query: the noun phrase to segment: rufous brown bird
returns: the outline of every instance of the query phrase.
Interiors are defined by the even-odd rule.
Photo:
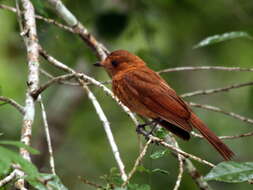
[[[112,88],[114,93],[124,105],[128,107],[132,111],[142,116],[153,119],[156,122],[179,137],[185,140],[189,140],[192,129],[196,128],[221,155],[226,160],[230,160],[234,154],[196,115],[190,108],[185,101],[181,99],[171,87],[155,72],[146,66],[145,62],[139,57],[125,50],[118,50],[109,54],[105,60],[94,65],[104,67],[108,73],[112,78]]]

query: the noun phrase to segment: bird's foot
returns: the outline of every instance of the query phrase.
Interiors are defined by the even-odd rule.
[[[143,134],[144,130],[146,133],[146,129],[145,128],[147,124],[139,124],[136,129],[136,132],[139,134]]]
[[[136,131],[139,135],[140,134],[144,135],[146,140],[147,140],[149,139],[149,135],[153,135],[153,133],[156,129],[157,121],[155,120],[154,120],[150,121],[150,122],[138,125]],[[150,125],[151,129],[149,132],[145,130],[147,129],[144,128],[148,125]]]

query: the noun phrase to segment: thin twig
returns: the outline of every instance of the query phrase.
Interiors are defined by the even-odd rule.
[[[83,81],[79,80],[79,81],[82,85],[83,88],[88,95],[88,97],[91,101],[99,117],[103,124],[104,129],[106,133],[108,140],[112,149],[113,154],[116,161],[118,165],[121,175],[122,180],[125,181],[127,180],[127,176],[125,172],[125,167],[120,156],[120,154],[117,146],[114,139],[110,126],[109,122],[106,117],[99,103],[94,95],[89,89],[88,87]]]
[[[233,139],[245,137],[253,136],[253,132],[250,132],[242,134],[238,135],[226,136],[219,136],[220,139]],[[202,135],[192,131],[191,134],[196,137],[200,138],[204,138],[203,137]]]
[[[68,80],[75,77],[75,74],[65,74],[67,75],[62,75],[54,78],[42,85],[36,90],[31,93],[31,94],[35,100],[36,98],[37,100],[38,95],[39,95],[45,90],[52,85],[52,84],[57,83],[61,81]]]
[[[184,97],[189,97],[199,95],[207,95],[215,93],[228,91],[232,89],[248,86],[253,85],[253,81],[249,82],[237,84],[230,85],[226,87],[220,88],[211,89],[205,90],[200,90],[188,93],[182,94],[181,97],[186,98]]]
[[[23,116],[25,113],[24,107],[19,104],[14,100],[13,99],[2,96],[0,96],[0,101],[2,101],[11,105],[17,109]]]
[[[229,116],[234,117],[232,118],[238,119],[245,122],[252,124],[253,124],[253,119],[248,118],[232,112],[227,112],[217,107],[209,105],[198,104],[191,102],[189,102],[190,107],[191,106],[200,108],[213,111],[216,112],[222,113]]]
[[[17,12],[16,8],[9,6],[1,4],[0,3],[0,8],[3,9],[8,10],[15,13]]]
[[[190,67],[180,67],[165,69],[157,72],[160,73],[158,74],[170,72],[185,71],[190,71],[207,70],[215,70],[232,71],[240,71],[253,72],[253,68],[246,68],[234,67],[230,67],[214,66],[195,66]]]
[[[9,174],[9,175],[4,178],[0,180],[0,187],[1,187],[6,184],[13,180],[16,176],[16,170],[15,170],[13,171]]]
[[[192,160],[186,159],[185,158],[184,162],[187,170],[190,175],[195,182],[197,186],[198,186],[200,190],[212,190],[212,189],[207,182],[206,182],[201,174],[195,167],[191,161]]]
[[[102,187],[102,186],[90,181],[83,177],[79,176],[78,178],[85,184],[89,185],[96,188],[96,189],[100,189],[103,190],[106,188]]]
[[[150,134],[143,129],[140,128],[139,130],[141,134],[142,134],[150,139],[154,142],[156,142],[161,145],[163,145],[163,146],[175,151],[180,154],[184,156],[185,158],[189,158],[197,161],[203,164],[207,165],[211,167],[214,167],[215,165],[207,161],[196,156],[183,151],[176,147],[170,144],[169,144],[162,139],[161,139]]]
[[[66,65],[57,60],[46,52],[41,46],[39,49],[39,51],[40,55],[46,60],[53,65],[58,68],[66,72],[73,73],[71,72],[75,72],[76,71]]]
[[[57,81],[58,84],[60,84],[72,86],[80,86],[80,84],[76,82],[61,81]],[[44,75],[45,76],[50,79],[54,79],[56,77],[54,76],[48,72],[43,69],[40,68],[40,73]]]
[[[150,138],[143,148],[141,152],[137,158],[134,165],[132,169],[129,173],[127,177],[127,180],[123,183],[121,187],[125,187],[129,182],[133,175],[136,171],[138,166],[139,166],[145,155],[149,146],[152,141]]]
[[[185,159],[184,156],[178,153],[177,154],[177,155],[179,163],[179,170],[177,178],[177,180],[173,189],[174,190],[178,190],[180,186],[181,183],[184,170],[183,165],[183,159]],[[165,138],[165,140],[168,139],[169,138],[168,142],[169,141],[173,143],[172,144],[177,148],[180,148],[175,138],[171,135],[167,135],[167,138]]]
[[[52,174],[56,174],[55,168],[55,164],[54,160],[52,144],[50,134],[49,127],[47,119],[47,117],[44,105],[42,101],[42,99],[40,95],[38,98],[39,104],[40,102],[42,116],[43,122],[44,127],[47,141],[48,148],[49,154],[49,162]]]

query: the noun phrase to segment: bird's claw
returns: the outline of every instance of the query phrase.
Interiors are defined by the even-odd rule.
[[[143,134],[142,130],[146,131],[146,130],[145,128],[146,124],[139,124],[136,129],[136,132],[139,134]]]

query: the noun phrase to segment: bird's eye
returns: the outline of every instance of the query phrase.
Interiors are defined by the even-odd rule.
[[[118,66],[119,62],[117,61],[111,61],[111,63],[114,67]]]

